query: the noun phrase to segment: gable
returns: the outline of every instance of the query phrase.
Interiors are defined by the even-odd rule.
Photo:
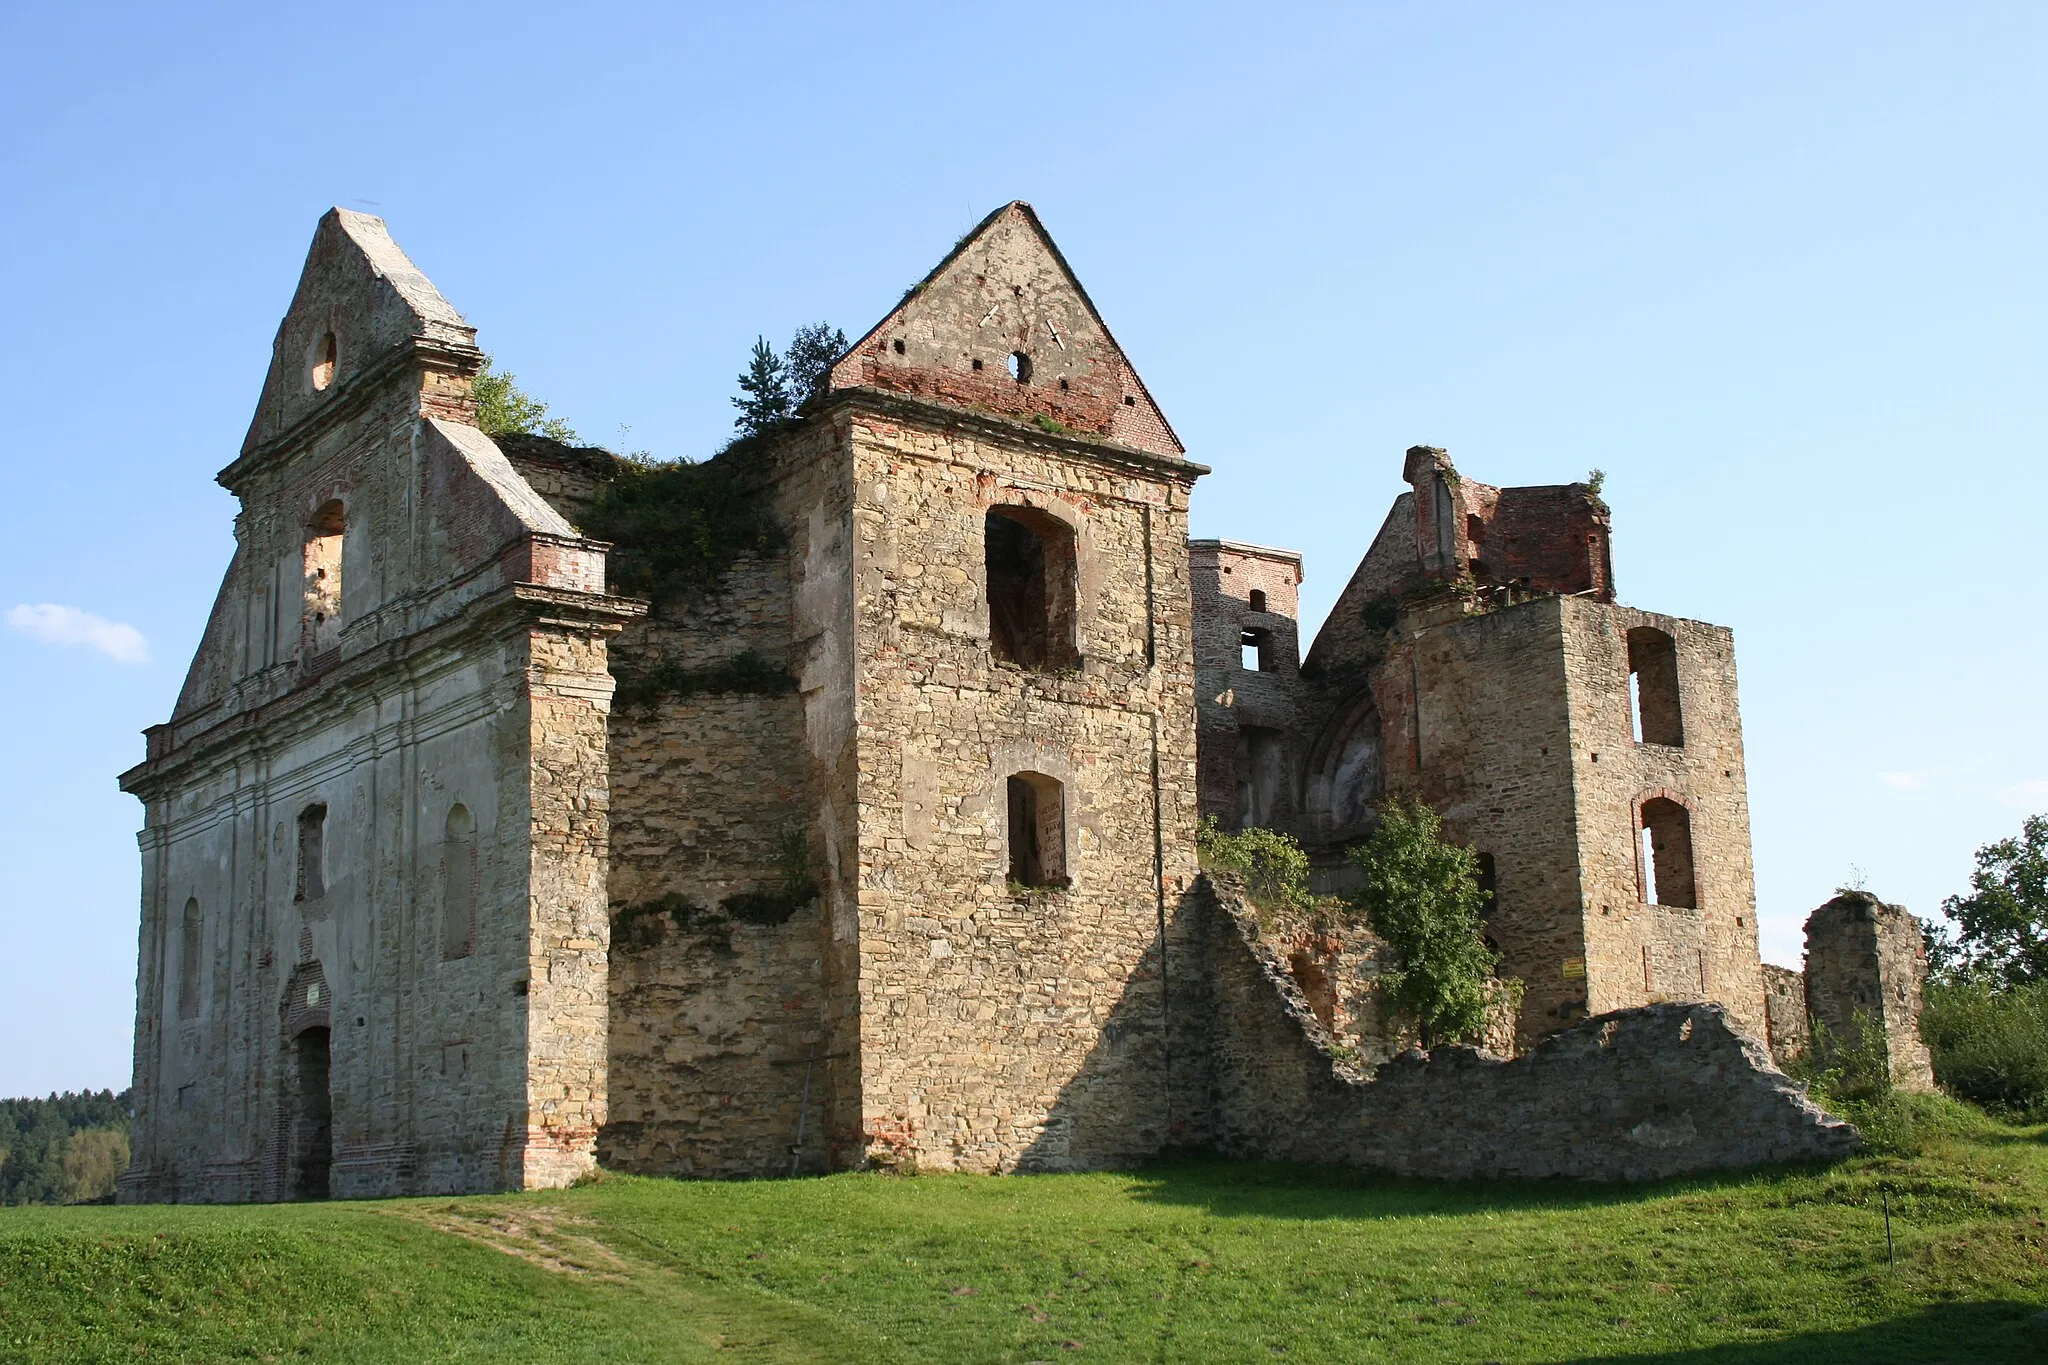
[[[1045,418],[1068,429],[1168,457],[1181,457],[1185,450],[1031,208],[1019,200],[993,212],[833,368],[829,388],[871,387],[1026,420]]]
[[[381,218],[336,208],[321,217],[291,304],[275,335],[272,360],[256,411],[242,448],[245,453],[282,433],[348,388],[349,382],[417,339],[474,350],[474,331],[394,242]]]

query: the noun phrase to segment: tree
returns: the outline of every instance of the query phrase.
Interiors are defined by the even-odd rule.
[[[577,435],[564,419],[547,417],[548,406],[517,388],[516,375],[494,371],[492,358],[486,355],[472,383],[472,396],[476,404],[478,427],[489,435],[531,434],[566,443],[576,441]]]
[[[1984,976],[2008,987],[2048,979],[2048,816],[2036,815],[2024,820],[2021,835],[1982,846],[1976,851],[1971,894],[1947,897],[1941,911],[1956,925],[1954,936],[1930,936],[1931,964],[1957,976]]]
[[[848,348],[847,338],[841,330],[823,321],[797,330],[785,354],[785,362],[789,387],[792,394],[792,410],[798,409],[824,389],[832,365]]]
[[[769,432],[792,416],[794,409],[785,363],[766,342],[764,337],[757,337],[749,366],[737,379],[743,395],[730,400],[741,413],[734,423],[744,436],[757,436]]]
[[[1391,1012],[1416,1023],[1423,1048],[1478,1037],[1486,1023],[1489,975],[1499,959],[1481,938],[1482,912],[1488,895],[1480,887],[1478,857],[1472,850],[1442,840],[1440,816],[1426,802],[1392,799],[1382,806],[1378,826],[1367,842],[1351,850],[1351,857],[1363,873],[1363,885],[1351,895],[1375,933],[1392,948],[1399,965],[1379,978]]]

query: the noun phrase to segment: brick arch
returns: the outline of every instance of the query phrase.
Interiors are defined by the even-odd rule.
[[[289,1042],[311,1027],[331,1027],[332,994],[321,963],[316,960],[302,963],[290,974],[280,1005],[280,1019],[284,1041]]]
[[[1701,908],[1697,859],[1691,825],[1698,810],[1694,801],[1684,793],[1664,786],[1642,790],[1632,801],[1631,850],[1640,902],[1695,909]],[[1667,802],[1683,811],[1683,820],[1675,824],[1646,821],[1646,809],[1655,802]],[[1646,827],[1651,829],[1653,846],[1658,855],[1656,868],[1645,867],[1642,836]],[[1651,900],[1654,870],[1656,900]]]

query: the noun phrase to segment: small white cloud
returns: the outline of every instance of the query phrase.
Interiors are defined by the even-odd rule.
[[[149,662],[148,644],[140,631],[128,624],[111,621],[75,607],[49,603],[15,605],[7,614],[8,626],[17,632],[52,644],[90,646],[117,662],[140,665]]]
[[[1932,774],[1923,772],[1906,772],[1888,771],[1877,774],[1881,781],[1894,788],[1904,790],[1916,790],[1924,788],[1929,784]]]

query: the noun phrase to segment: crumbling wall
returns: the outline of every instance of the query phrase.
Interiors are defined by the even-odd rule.
[[[1224,541],[1198,540],[1189,544],[1201,812],[1231,829],[1249,825],[1292,831],[1299,825],[1297,772],[1301,761],[1298,607],[1301,557],[1293,552]],[[1259,637],[1258,668],[1244,668],[1247,632]]]
[[[1202,886],[1216,923],[1209,935],[1215,1140],[1227,1154],[1255,1159],[1345,1163],[1427,1177],[1653,1179],[1706,1170],[1847,1155],[1860,1144],[1856,1131],[1810,1103],[1800,1086],[1773,1068],[1759,1043],[1733,1027],[1725,1009],[1714,1004],[1654,1005],[1591,1018],[1551,1037],[1512,1062],[1463,1046],[1408,1053],[1368,1071],[1341,1060],[1280,956],[1256,934],[1256,911],[1231,889]]]
[[[1773,1057],[1782,1068],[1805,1052],[1810,1042],[1810,1025],[1807,1013],[1805,977],[1803,972],[1765,962],[1762,966],[1768,1026],[1768,1043]]]
[[[1924,937],[1917,920],[1902,907],[1883,903],[1866,891],[1843,891],[1814,911],[1806,923],[1805,993],[1807,1010],[1815,1029],[1824,1029],[1846,1047],[1860,1044],[1866,1024],[1882,1029],[1893,1084],[1902,1089],[1925,1092],[1934,1088],[1931,1058],[1918,1029],[1927,964]]]
[[[742,555],[709,582],[666,599],[613,647],[622,700],[613,711],[611,1116],[599,1146],[605,1164],[630,1171],[709,1177],[756,1177],[827,1167],[832,1057],[826,935],[835,854],[828,833],[845,821],[846,798],[820,777],[811,723],[818,708],[851,708],[850,696],[830,697],[807,672],[823,650],[799,600],[844,548],[833,543],[843,517],[845,454],[830,424],[813,423],[748,456],[754,498],[776,529],[773,550]]]

